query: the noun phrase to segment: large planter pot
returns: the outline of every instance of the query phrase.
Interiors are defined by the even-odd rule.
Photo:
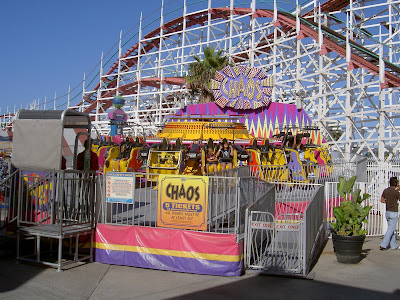
[[[365,235],[361,236],[344,236],[332,233],[332,239],[334,250],[336,254],[337,260],[339,263],[350,264],[354,264],[360,262],[361,258],[361,253],[364,241],[366,236]]]

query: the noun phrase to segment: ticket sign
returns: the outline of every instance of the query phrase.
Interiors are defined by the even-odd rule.
[[[133,197],[135,184],[135,180],[134,173],[124,172],[107,172],[106,181],[106,201],[113,203],[122,203],[133,204]]]
[[[157,227],[166,227],[199,230],[207,230],[207,208],[208,188],[209,178],[206,176],[187,176],[162,174],[158,177],[158,212]]]

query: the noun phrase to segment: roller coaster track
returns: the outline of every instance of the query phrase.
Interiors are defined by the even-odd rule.
[[[91,113],[98,109],[105,112],[112,104],[111,97],[116,94],[118,72],[124,72],[137,65],[139,56],[159,47],[163,37],[194,26],[198,24],[203,25],[210,20],[222,19],[227,20],[233,15],[244,15],[256,18],[265,18],[274,19],[274,10],[258,9],[253,11],[249,8],[235,8],[231,10],[226,7],[222,7],[191,13],[168,22],[144,36],[141,40],[133,46],[116,61],[102,78],[102,82],[96,85],[91,93],[84,96],[82,101],[76,107],[85,105],[84,112]],[[351,61],[347,68],[362,68],[375,75],[379,75],[379,59],[378,55],[353,41],[349,39],[349,44],[351,48]],[[178,86],[185,86],[185,80],[181,77],[165,77],[161,78],[146,78],[120,86],[117,91],[121,94],[134,94],[141,87],[149,86],[159,88],[161,84],[166,84]],[[320,55],[331,51],[342,57],[346,57],[346,37],[327,27],[321,26],[323,33],[323,44]],[[314,13],[312,9],[301,15],[300,22],[300,32],[296,39],[309,38],[318,41],[318,24],[311,20]],[[273,26],[279,27],[278,35],[284,32],[290,36],[296,36],[296,16],[292,14],[278,11],[277,19]],[[400,67],[385,60],[385,82],[381,87],[400,87]],[[341,10],[349,5],[349,0],[330,0],[321,4],[321,12],[327,13],[330,19],[329,13]],[[262,52],[266,53],[272,50],[271,46],[272,34],[259,40],[255,46],[258,50],[253,54],[258,56]],[[248,59],[246,51],[241,54],[234,54],[234,61],[241,57],[241,61]],[[97,93],[101,87],[107,90],[102,92],[98,100]],[[124,63],[120,64],[121,59]]]
[[[139,81],[132,82],[128,84],[124,85],[119,88],[119,93],[124,94],[128,92],[133,93],[136,91],[139,84],[142,86],[151,86],[159,89],[162,84],[168,84],[179,85],[181,86],[185,84],[185,79],[181,77],[166,77],[162,79],[160,78],[145,78]],[[86,107],[85,112],[89,113],[95,109],[98,102],[104,111],[106,111],[112,105],[112,101],[108,100],[101,99],[96,101],[92,101],[90,105]],[[116,93],[115,89],[104,93],[102,97],[106,98],[114,96]],[[116,85],[111,85],[114,86]]]
[[[213,8],[208,11],[203,11],[191,14],[186,17],[186,28],[207,22],[209,12],[211,15],[211,19],[218,19],[222,18],[226,20],[230,18],[230,14],[237,15],[250,15],[254,18],[274,18],[274,10],[257,9],[253,12],[250,8],[234,8],[231,12],[230,8],[221,7],[223,8]],[[375,75],[379,75],[379,56],[368,49],[350,39],[349,43],[352,49],[350,68],[362,68]],[[166,23],[162,26],[152,31],[143,38],[141,51],[146,53],[159,46],[161,29],[164,36],[182,30],[184,17],[182,16]],[[323,41],[323,48],[320,53],[323,54],[329,51],[332,51],[343,57],[346,57],[346,37],[322,25],[322,30],[324,34]],[[312,12],[307,12],[300,20],[300,33],[297,38],[299,39],[308,37],[318,41],[318,24],[304,17],[310,16]],[[385,68],[385,83],[383,87],[400,87],[400,67],[384,60]],[[296,21],[296,16],[289,13],[279,12],[274,26],[279,27],[286,32],[292,30],[295,35]],[[122,55],[121,59],[124,59],[125,64],[121,72],[128,70],[137,64],[139,49],[139,42]],[[104,111],[111,106],[111,100],[96,100],[94,92],[83,100],[79,105],[85,102],[91,104],[84,110],[88,113],[92,112],[97,106],[97,101],[99,101]],[[118,60],[105,75],[106,79],[103,83],[110,89],[115,88],[117,83],[115,73],[118,69]],[[161,78],[148,78],[137,82],[131,83],[127,86],[121,86],[118,91],[123,94],[124,92],[138,84],[154,86],[154,84],[160,84]],[[340,9],[348,5],[349,1],[333,1],[331,0],[324,3],[321,7],[321,11],[327,12]],[[163,78],[163,84],[167,83],[179,85],[184,85],[183,77],[176,81],[171,78]],[[102,98],[109,97],[116,94],[116,89],[102,93]],[[96,90],[100,88],[100,83],[93,89]],[[266,39],[260,41],[259,45],[266,42]],[[268,52],[269,48],[264,48],[263,51]]]

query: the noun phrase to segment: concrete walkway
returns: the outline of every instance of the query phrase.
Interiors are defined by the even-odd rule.
[[[337,263],[333,250],[331,240],[329,240],[318,262],[312,271],[309,277],[314,279],[301,279],[284,277],[270,276],[249,272],[241,277],[222,277],[179,273],[93,263],[76,266],[59,273],[55,269],[23,263],[15,264],[13,249],[0,248],[0,299],[162,299],[259,299],[392,299],[400,299],[400,250],[379,251],[380,237],[366,238],[364,246],[366,257],[357,265],[345,265]]]

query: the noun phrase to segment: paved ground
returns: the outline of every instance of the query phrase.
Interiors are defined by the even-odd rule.
[[[337,263],[333,252],[331,239],[329,240],[319,260],[309,277],[314,279],[304,279],[270,276],[254,273],[249,273],[241,277],[223,277],[188,274],[100,264],[94,263],[81,265],[59,273],[54,269],[23,263],[15,264],[13,249],[4,247],[0,248],[0,299],[161,299],[258,299],[377,299],[400,299],[400,250],[379,251],[380,238],[367,238],[364,248],[366,256],[358,265],[345,265]]]

